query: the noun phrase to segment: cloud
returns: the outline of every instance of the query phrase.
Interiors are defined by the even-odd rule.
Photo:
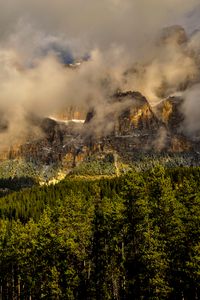
[[[55,1],[45,0],[41,1],[35,0],[0,0],[1,7],[0,14],[0,110],[3,120],[8,123],[7,130],[0,133],[8,136],[8,140],[14,141],[29,134],[33,129],[29,120],[31,114],[42,117],[52,114],[72,105],[91,108],[95,106],[98,113],[98,124],[102,124],[107,111],[120,111],[120,107],[110,106],[109,101],[111,95],[119,88],[123,90],[138,90],[144,94],[153,105],[169,95],[183,90],[198,81],[199,71],[199,59],[198,34],[193,35],[189,41],[177,42],[177,36],[171,33],[169,39],[160,40],[162,28],[174,24],[189,24],[194,11],[198,4],[197,0],[188,1],[184,0],[122,0],[59,0]],[[87,62],[83,62],[80,68],[72,69],[63,64],[74,59],[80,59],[86,56],[91,57]]]
[[[106,48],[113,44],[122,45],[132,51],[136,48],[140,47],[140,52],[142,44],[151,40],[154,35],[164,26],[185,22],[187,13],[191,12],[198,3],[198,0],[185,1],[187,0],[166,0],[162,1],[156,0],[116,0],[84,0],[60,0],[54,1],[46,0],[40,1],[36,0],[9,0],[5,2],[2,1],[2,7],[0,15],[0,29],[2,40],[6,41],[11,35],[19,35],[21,31],[25,31],[32,26],[33,30],[30,30],[30,36],[24,41],[24,46],[32,44],[32,39],[39,32],[47,36],[61,36],[73,44],[75,42],[77,48],[81,47],[83,52],[96,48]]]
[[[198,83],[186,91],[184,95],[185,99],[184,103],[182,108],[185,115],[184,130],[185,133],[192,138],[196,138],[197,136],[199,139],[200,129],[200,108],[199,110],[200,104],[200,84]]]

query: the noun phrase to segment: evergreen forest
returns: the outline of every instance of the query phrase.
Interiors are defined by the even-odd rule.
[[[73,300],[160,300],[164,299],[175,300],[191,300],[200,299],[200,168],[196,167],[166,168],[162,166],[157,166],[149,170],[141,172],[133,170],[124,175],[96,178],[67,177],[56,185],[32,186],[25,189],[17,189],[15,180],[13,191],[7,194],[2,193],[0,200],[0,299],[5,300],[21,299],[26,300],[54,299]],[[1,188],[8,183],[1,181]]]

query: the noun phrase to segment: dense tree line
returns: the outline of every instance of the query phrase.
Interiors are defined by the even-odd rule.
[[[200,168],[186,168],[166,169],[159,166],[151,170],[142,173],[133,171],[123,176],[109,179],[92,180],[67,178],[55,186],[34,187],[28,190],[14,193],[0,199],[0,294],[3,299],[71,299],[121,300],[126,299],[200,299]]]
[[[30,177],[13,177],[15,178],[9,177],[11,178],[0,178],[0,197],[1,197],[10,193],[21,190],[21,189],[31,187],[38,184],[36,180]]]

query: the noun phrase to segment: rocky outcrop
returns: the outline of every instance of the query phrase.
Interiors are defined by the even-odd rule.
[[[138,92],[132,92],[128,91],[130,92],[116,94],[116,98],[119,101],[123,101],[127,98],[131,99],[132,101],[129,107],[123,111],[115,122],[115,135],[119,136],[130,135],[134,135],[138,133],[152,133],[158,130],[161,125],[158,119],[152,110],[148,102],[145,97]]]
[[[178,133],[182,132],[183,134],[182,125],[184,120],[184,116],[182,110],[183,99],[179,97],[169,97],[161,102],[156,108],[156,113],[158,117],[163,123],[169,131],[174,133]]]
[[[172,26],[171,26],[164,28],[161,35],[160,40],[161,43],[172,43],[172,42],[180,45],[185,43],[189,40],[188,39],[185,29],[182,26],[178,25],[174,25]]]
[[[134,158],[135,153],[159,153],[162,151],[170,153],[191,153],[200,149],[200,146],[186,138],[181,131],[181,125],[184,119],[181,110],[181,106],[182,100],[177,97],[172,97],[165,100],[159,104],[157,108],[153,110],[150,106],[146,98],[142,96],[139,92],[119,92],[112,97],[111,101],[122,103],[128,99],[129,106],[124,108],[118,115],[113,114],[112,118],[114,123],[110,131],[105,135],[93,135],[90,124],[95,124],[96,113],[94,109],[88,112],[85,123],[65,122],[49,118],[46,118],[40,121],[39,126],[43,134],[37,141],[28,141],[22,145],[14,145],[0,154],[1,160],[22,158],[36,165],[50,165],[55,164],[66,170],[70,170],[82,162],[95,155],[100,158],[109,153],[117,153],[121,158],[131,162]],[[90,134],[86,134],[89,127],[90,129]]]

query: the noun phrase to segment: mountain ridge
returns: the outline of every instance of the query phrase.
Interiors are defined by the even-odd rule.
[[[82,163],[87,164],[96,161],[100,163],[99,168],[104,168],[103,163],[115,164],[117,156],[119,162],[127,164],[133,164],[137,161],[145,161],[145,157],[157,157],[164,156],[190,158],[185,160],[187,165],[199,164],[198,152],[200,149],[200,145],[198,141],[194,141],[184,134],[183,129],[184,116],[181,110],[182,99],[178,97],[173,97],[163,100],[157,107],[153,109],[145,97],[139,92],[128,91],[126,92],[117,92],[111,99],[112,102],[119,102],[120,104],[128,100],[129,106],[126,105],[119,114],[106,114],[100,122],[110,123],[109,131],[95,131],[95,127],[97,123],[98,115],[94,110],[89,110],[85,118],[85,122],[64,121],[60,119],[53,119],[49,117],[40,120],[39,126],[43,136],[33,141],[29,140],[26,143],[11,147],[5,151],[0,153],[0,159],[1,163],[7,161],[23,161],[28,164],[32,164],[33,168],[42,170],[43,175],[50,179],[45,174],[45,170],[49,171],[52,167],[59,178],[73,172],[73,170],[78,168]],[[50,178],[56,175],[51,174]]]

